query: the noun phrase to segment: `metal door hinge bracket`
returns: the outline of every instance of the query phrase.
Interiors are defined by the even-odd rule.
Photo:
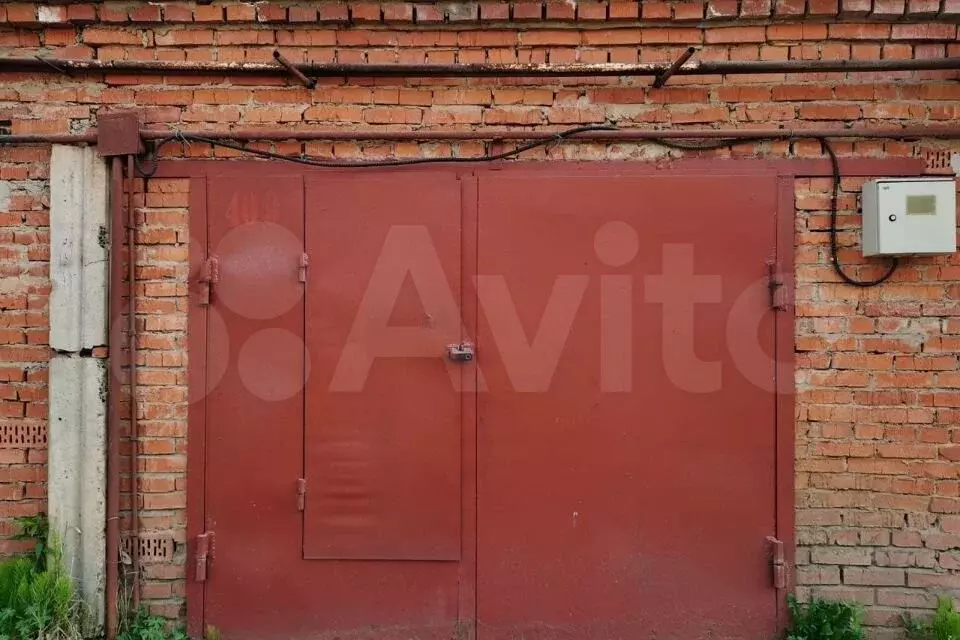
[[[786,572],[787,570],[784,551],[784,545],[780,540],[773,536],[768,536],[766,539],[771,548],[771,559],[773,586],[780,591],[786,588]]]
[[[213,531],[208,531],[198,535],[196,539],[195,562],[195,579],[198,583],[207,581],[209,559],[213,541]]]
[[[204,262],[199,279],[200,288],[199,303],[202,307],[210,304],[212,287],[220,281],[220,270],[219,259],[215,256],[210,256]]]
[[[770,308],[774,310],[784,310],[787,308],[786,291],[784,284],[784,278],[780,271],[779,264],[775,261],[771,260],[766,262],[768,276],[767,279],[767,286],[769,294],[769,298]]]
[[[298,511],[305,511],[306,484],[307,485],[305,478],[299,478],[297,481],[297,491],[296,495],[297,501],[297,507]]]
[[[304,284],[307,280],[307,276],[309,264],[309,258],[308,254],[304,253],[300,256],[298,268],[298,281]]]

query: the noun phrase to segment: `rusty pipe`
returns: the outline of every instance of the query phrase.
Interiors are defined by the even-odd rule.
[[[303,85],[309,89],[315,89],[317,82],[316,78],[310,79],[300,71],[295,64],[282,55],[279,50],[274,50],[273,55],[276,60],[280,64]]]
[[[128,251],[127,255],[128,279],[128,357],[130,398],[129,402],[130,446],[131,515],[130,539],[133,581],[131,586],[133,607],[134,612],[139,609],[140,601],[139,513],[138,460],[139,439],[138,434],[137,369],[136,291],[136,217],[134,203],[135,170],[134,155],[127,155],[128,190],[127,195],[127,235]]]
[[[916,127],[869,129],[832,129],[826,128],[804,129],[779,129],[775,128],[753,129],[629,129],[588,131],[571,135],[568,139],[602,142],[640,141],[655,139],[743,139],[756,138],[779,139],[827,137],[834,138],[878,138],[893,139],[960,138],[960,126]],[[182,131],[186,135],[193,134],[215,140],[230,140],[243,142],[292,140],[299,141],[321,140],[326,141],[466,141],[470,140],[525,141],[554,139],[559,130],[482,129],[458,131],[425,129],[410,131],[380,131],[372,130],[354,131],[346,129],[308,130],[291,130],[267,128],[229,131]],[[146,129],[140,133],[145,140],[158,140],[172,137],[174,131]]]
[[[554,64],[376,64],[290,63],[307,77],[482,77],[657,76],[664,73],[671,65],[642,63]],[[166,61],[41,59],[37,57],[11,57],[0,57],[0,72],[54,73],[116,73],[161,74],[244,75],[276,76],[289,74],[288,68],[271,63]],[[928,59],[727,61],[688,62],[675,69],[672,75],[702,75],[837,72],[868,72],[960,69],[960,56]]]
[[[781,139],[826,137],[838,139],[913,139],[932,138],[947,139],[960,138],[960,126],[913,127],[868,129],[864,128],[838,129],[820,128],[766,129],[624,129],[609,131],[586,131],[567,138],[598,142],[639,141],[662,138],[673,139],[733,139],[756,138]],[[552,139],[559,130],[483,129],[456,131],[437,129],[425,129],[401,131],[368,129],[360,131],[345,129],[290,130],[274,128],[219,131],[183,131],[184,134],[193,134],[216,140],[253,141],[311,140],[334,141],[455,141],[478,140],[511,141]],[[94,129],[83,134],[69,135],[0,135],[0,144],[90,143],[96,141],[98,132]],[[172,136],[176,131],[160,129],[143,129],[141,135],[144,140],[161,140]]]
[[[675,74],[686,64],[696,51],[696,47],[688,47],[670,66],[656,76],[651,86],[656,89],[662,88],[666,84],[667,80]]]
[[[111,164],[110,207],[111,211],[109,297],[111,331],[109,339],[109,396],[107,446],[106,537],[106,640],[114,640],[118,632],[119,567],[120,549],[120,439],[122,412],[120,389],[122,384],[120,362],[122,350],[119,338],[120,321],[123,311],[123,302],[120,295],[123,279],[123,265],[121,254],[124,232],[123,205],[123,166],[121,157],[113,157]]]
[[[95,128],[82,134],[24,134],[0,135],[0,144],[73,144],[86,143],[91,144],[97,142],[97,132]]]

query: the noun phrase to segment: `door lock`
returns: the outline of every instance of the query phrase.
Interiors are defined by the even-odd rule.
[[[458,362],[468,362],[473,360],[475,354],[473,346],[469,344],[459,344],[457,345],[449,345],[447,348],[447,356],[451,361]]]

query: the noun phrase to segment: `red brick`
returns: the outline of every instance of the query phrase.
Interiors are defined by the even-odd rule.
[[[697,44],[701,43],[703,36],[703,30],[694,28],[685,28],[671,27],[669,28],[646,28],[639,31],[640,41],[644,44]],[[631,40],[624,37],[621,43],[632,43],[637,40]],[[636,33],[636,30],[625,30],[619,31]],[[595,44],[601,44],[598,38]],[[587,38],[589,32],[583,37]]]
[[[181,4],[171,4],[163,7],[163,18],[164,22],[188,23],[193,21],[193,13],[192,8]],[[101,15],[103,10],[101,7]]]
[[[96,8],[90,4],[72,4],[67,7],[67,19],[72,22],[79,23],[91,23],[96,21]]]
[[[224,7],[216,5],[210,5],[206,6],[199,6],[195,7],[193,13],[194,21],[199,22],[221,22],[225,19]]]
[[[577,19],[586,21],[595,20],[605,20],[607,16],[607,3],[603,1],[589,0],[585,2],[578,2],[576,6]]]
[[[414,5],[404,2],[394,2],[392,3],[386,3],[382,5],[382,14],[384,22],[412,22],[414,17]]]
[[[641,18],[644,20],[668,20],[672,18],[673,14],[672,8],[670,4],[666,2],[656,1],[645,1],[640,3]]]
[[[760,17],[766,17],[770,15],[773,9],[773,0],[741,0],[741,17],[749,18]]]
[[[6,18],[8,22],[18,24],[34,24],[38,22],[37,15],[37,6],[34,4],[20,3],[14,3],[6,6]]]
[[[277,3],[264,3],[257,6],[257,20],[260,22],[281,22],[287,20],[287,10],[285,6]]]
[[[610,20],[638,20],[640,16],[640,3],[633,0],[611,0],[609,4],[608,15]]]
[[[704,106],[700,107],[676,107],[670,106],[668,109],[671,121],[676,124],[708,123],[726,121],[729,117],[729,110],[725,107]]]
[[[84,43],[96,45],[112,44],[141,46],[143,42],[142,36],[139,32],[114,28],[99,28],[89,27],[83,30],[82,35]]]
[[[890,38],[891,26],[887,24],[867,23],[862,24],[850,23],[829,24],[828,30],[830,38],[847,40],[856,39],[884,40]]]
[[[506,2],[498,2],[491,1],[480,3],[480,19],[483,21],[508,21],[510,18],[510,5]]]
[[[774,9],[774,14],[778,16],[799,15],[803,15],[805,11],[805,0],[775,0]]]
[[[673,4],[673,17],[677,20],[701,20],[704,18],[705,2],[691,1],[693,2],[681,2]]]
[[[579,32],[570,30],[529,30],[521,33],[520,37],[522,45],[579,45],[581,37]]]
[[[563,0],[548,0],[545,5],[546,9],[546,20],[553,20],[564,21],[575,20],[577,9],[575,4],[567,2]]]
[[[226,20],[229,22],[253,22],[256,18],[256,9],[254,5],[246,2],[231,2],[226,7]]]
[[[766,31],[764,27],[760,26],[752,26],[750,27],[735,27],[711,28],[706,30],[705,36],[707,44],[722,44],[755,42],[764,42],[766,39]]]
[[[891,37],[895,40],[940,40],[951,41],[957,39],[957,25],[953,24],[939,23],[930,23],[926,24],[893,24]]]
[[[422,110],[414,108],[386,107],[375,107],[364,110],[363,115],[364,121],[371,124],[417,124],[421,122],[422,118]]]
[[[288,20],[292,23],[311,23],[317,21],[317,10],[313,7],[308,7],[292,6],[288,8]]]
[[[795,85],[783,84],[772,87],[772,99],[779,101],[816,101],[829,100],[833,95],[833,91],[831,87],[818,84]]]
[[[839,0],[809,0],[808,9],[808,13],[811,15],[818,16],[823,15],[836,16],[839,12]]]
[[[161,7],[157,5],[142,5],[130,9],[129,14],[130,20],[134,22],[158,22],[162,20]]]
[[[772,42],[781,41],[822,40],[827,37],[827,25],[823,24],[809,23],[795,23],[774,24],[767,27],[767,39]]]
[[[512,19],[518,21],[541,20],[543,16],[543,6],[541,2],[526,0],[513,3],[512,11]]]
[[[873,0],[841,0],[841,15],[849,17],[854,16],[863,16],[868,14],[872,9]]]
[[[487,110],[484,114],[484,123],[489,124],[532,125],[542,124],[543,118],[542,109],[533,107],[502,107]]]
[[[872,15],[885,18],[893,18],[901,16],[906,12],[906,0],[874,0]]]
[[[939,12],[940,4],[940,0],[907,0],[906,14],[912,17],[921,17],[934,16]]]
[[[736,18],[739,13],[739,4],[738,0],[711,0],[706,4],[706,19],[725,19]]]
[[[326,3],[320,5],[318,9],[318,20],[324,22],[345,23],[349,21],[349,13],[347,5],[343,3],[330,4]]]

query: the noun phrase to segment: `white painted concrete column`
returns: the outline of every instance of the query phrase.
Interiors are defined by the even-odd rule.
[[[64,560],[97,624],[102,624],[105,588],[106,396],[106,361],[92,357],[93,348],[107,344],[108,223],[108,171],[105,163],[91,147],[53,145],[50,174],[51,203],[50,208],[50,347],[55,351],[49,366],[48,495],[51,528],[63,544]]]

